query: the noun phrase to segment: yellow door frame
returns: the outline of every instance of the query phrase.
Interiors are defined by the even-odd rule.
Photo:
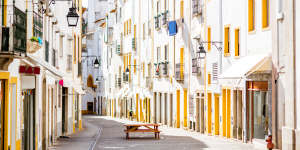
[[[17,95],[18,87],[17,83],[18,79],[17,77],[11,77],[10,80],[10,84],[15,84],[16,86],[16,92],[15,90],[16,94],[16,106],[15,104],[16,110],[17,110],[18,105],[17,101],[18,103],[18,97]],[[20,147],[21,141],[21,139],[15,139],[15,146],[16,150],[18,150],[22,147]],[[12,118],[10,121],[10,135],[12,135]],[[14,129],[15,131],[15,138],[17,138],[17,128]],[[17,119],[17,114],[18,114],[16,111],[15,117],[16,115],[16,119]],[[15,125],[16,123],[16,128],[17,126],[17,120],[16,120]],[[12,109],[12,101],[11,103],[11,111]],[[11,119],[12,117],[12,112],[11,114]],[[12,90],[11,92],[13,92]]]
[[[177,97],[177,105],[176,103],[177,107],[177,114],[176,127],[179,128],[180,128],[180,90],[177,90],[177,95],[176,93]]]
[[[227,106],[226,110],[227,114],[226,121],[227,123],[226,128],[227,126],[226,130],[227,129],[226,133],[226,137],[229,138],[231,137],[231,89],[227,89],[226,91],[227,95],[226,93],[227,98],[226,102]]]
[[[140,121],[143,122],[144,122],[143,116],[142,105],[143,101],[144,100],[140,99]]]
[[[214,131],[214,135],[219,135],[219,94],[214,94],[214,100],[215,98],[214,104],[215,108],[214,109],[215,120],[214,122],[215,126]]]
[[[4,122],[2,122],[3,124],[3,128],[1,129],[3,133],[4,137],[5,138],[1,138],[1,142],[0,144],[1,148],[3,145],[4,149],[4,150],[8,150],[9,145],[8,144],[8,120],[9,116],[8,111],[10,101],[9,98],[9,85],[10,79],[9,81],[10,73],[8,72],[0,72],[0,78],[1,80],[5,80],[5,95],[4,100],[5,100],[3,116],[4,116]],[[2,116],[2,111],[1,114]]]
[[[222,89],[222,136],[225,137],[226,137],[226,89]]]
[[[184,127],[187,127],[187,89],[184,89]]]
[[[139,96],[139,94],[136,94],[136,120],[139,121],[139,113],[138,108],[139,110],[139,104],[138,106],[139,102],[138,104],[139,100],[138,102]]]
[[[207,133],[210,134],[212,133],[212,116],[211,114],[212,110],[211,112],[212,108],[211,106],[212,104],[212,94],[213,93],[209,92],[207,94]]]

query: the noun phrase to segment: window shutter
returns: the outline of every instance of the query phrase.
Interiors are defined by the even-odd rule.
[[[216,62],[217,63],[213,63],[212,66],[212,81],[214,81],[214,83],[217,83],[218,79],[218,63]]]

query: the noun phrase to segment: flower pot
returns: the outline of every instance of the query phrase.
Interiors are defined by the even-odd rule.
[[[38,42],[32,41],[29,40],[27,43],[27,52],[30,53],[34,53],[40,49],[42,47]]]

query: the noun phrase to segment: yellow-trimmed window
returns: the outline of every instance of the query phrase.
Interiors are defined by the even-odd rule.
[[[240,44],[239,46],[240,41],[240,37],[239,33],[240,35],[239,30],[238,28],[236,29],[235,30],[235,56],[239,56],[240,54]]]
[[[123,23],[124,29],[124,35],[126,35],[126,22]]]
[[[142,65],[143,77],[145,77],[145,63],[143,61]]]
[[[224,56],[228,56],[230,53],[230,38],[229,34],[230,28],[229,27],[225,27],[224,30]]]
[[[211,73],[208,73],[207,76],[207,84],[210,85],[211,83]]]
[[[184,1],[182,0],[180,2],[180,17],[183,18],[184,18]]]
[[[126,55],[123,56],[123,60],[124,72],[126,69]]]
[[[134,25],[134,37],[136,40],[136,25]]]
[[[249,32],[254,30],[255,28],[255,24],[254,26],[255,22],[254,23],[255,16],[255,6],[254,8],[255,4],[255,0],[248,0],[248,30]]]
[[[208,47],[208,51],[212,50],[211,49],[211,45],[213,45],[209,42],[211,42],[211,27],[208,27],[207,31],[207,35]]]
[[[266,28],[269,27],[269,0],[262,0],[262,28]]]

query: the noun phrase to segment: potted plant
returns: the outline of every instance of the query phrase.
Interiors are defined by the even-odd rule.
[[[41,39],[34,36],[32,38],[31,37],[29,41],[28,39],[28,43],[27,46],[28,44],[27,51],[27,52],[32,53],[34,53],[42,47],[41,44],[42,46],[42,41]]]

